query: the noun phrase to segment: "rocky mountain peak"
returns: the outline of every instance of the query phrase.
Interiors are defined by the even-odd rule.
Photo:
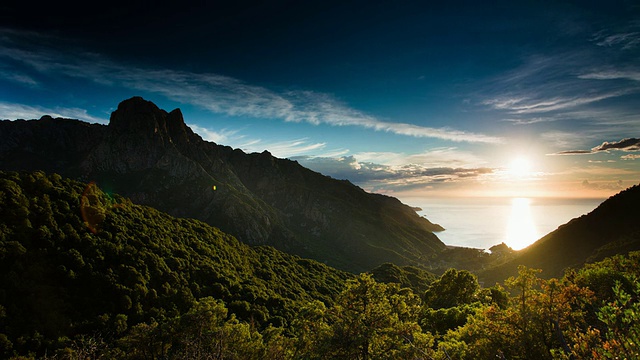
[[[162,128],[166,131],[165,120],[167,116],[166,111],[159,109],[155,104],[140,97],[133,97],[123,101],[118,106],[117,110],[112,113],[109,124],[109,128],[116,133],[158,133]]]
[[[143,97],[136,96],[121,102],[118,106],[117,110],[113,112],[110,119],[109,128],[111,133],[117,135],[125,134],[150,138],[162,138],[164,141],[181,143],[190,142],[195,135],[188,127],[185,123],[180,109],[175,109],[169,113],[159,108],[153,103],[142,98]]]

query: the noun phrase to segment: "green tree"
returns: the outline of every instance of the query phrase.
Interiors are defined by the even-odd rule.
[[[294,357],[295,353],[295,339],[285,335],[285,330],[280,327],[269,326],[261,332],[263,343],[263,351],[260,359],[271,360],[271,359],[276,360],[298,359],[300,357]]]
[[[633,279],[635,286],[634,291],[630,293],[625,292],[620,282],[617,282],[613,288],[614,300],[601,308],[598,312],[598,318],[606,325],[605,340],[597,353],[605,358],[616,358],[635,359],[640,358],[640,304],[639,300],[640,292],[640,284],[637,279]]]
[[[453,358],[467,359],[488,358],[540,359],[569,358],[577,341],[585,341],[582,331],[586,326],[584,314],[592,298],[590,290],[578,286],[566,279],[559,280],[555,279],[545,280],[538,278],[539,271],[521,266],[517,277],[511,277],[505,283],[513,292],[506,307],[493,303],[479,307],[476,313],[471,315],[465,325],[448,332],[438,346],[440,351]]]
[[[463,325],[467,322],[467,318],[475,313],[475,306],[464,305],[447,308],[435,309],[425,307],[423,309],[420,322],[423,330],[438,335],[443,335],[448,331]]]
[[[319,301],[313,301],[299,309],[296,317],[292,323],[292,331],[295,338],[295,349],[294,358],[303,359],[323,359],[330,350],[330,341],[332,334],[332,329],[328,323],[328,311],[324,303]]]
[[[227,320],[227,310],[222,301],[208,297],[196,302],[192,309],[179,318],[179,350],[176,355],[182,359],[260,359],[263,348],[261,335],[248,324],[239,322],[233,315]]]
[[[469,316],[475,313],[475,308],[480,305],[479,301],[491,296],[492,293],[486,294],[480,292],[480,288],[476,276],[465,270],[449,269],[426,290],[424,297],[424,305],[422,309],[420,321],[423,330],[440,335],[444,334],[449,330],[461,326],[465,324]]]
[[[464,304],[469,304],[476,300],[475,296],[480,288],[476,276],[466,270],[457,270],[452,268],[448,270],[437,280],[431,284],[425,293],[424,298],[424,305],[433,309],[448,308]]]
[[[153,360],[166,358],[171,345],[171,341],[172,335],[176,335],[168,323],[161,325],[154,321],[149,324],[145,323],[141,323],[136,325],[129,330],[128,334],[119,341],[121,347],[126,351],[127,359]]]
[[[420,300],[413,292],[407,289],[400,289],[398,284],[386,284],[378,283],[368,274],[363,274],[347,283],[347,289],[340,294],[334,307],[330,309],[332,321],[331,327],[332,333],[330,354],[331,358],[350,359],[364,359],[401,358],[405,359],[420,358],[430,353],[433,342],[433,336],[422,332],[416,321]]]

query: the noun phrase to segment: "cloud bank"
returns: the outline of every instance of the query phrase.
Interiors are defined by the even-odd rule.
[[[291,158],[306,167],[337,179],[348,179],[366,189],[374,191],[397,191],[417,189],[447,182],[456,182],[475,179],[493,173],[493,169],[485,167],[470,168],[454,167],[433,167],[417,164],[395,165],[385,165],[372,162],[360,161],[354,156],[345,156],[333,158],[321,157],[300,156]]]
[[[611,142],[606,141],[599,145],[588,150],[573,150],[563,151],[552,154],[553,155],[575,155],[592,154],[602,152],[607,152],[611,150],[616,150],[620,151],[631,152],[640,151],[640,139],[634,138],[627,138],[619,141]],[[637,157],[629,157],[626,159],[633,159]]]

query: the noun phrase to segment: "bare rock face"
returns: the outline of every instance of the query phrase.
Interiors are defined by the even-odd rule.
[[[97,183],[102,188],[130,197],[133,201],[158,208],[175,216],[196,218],[218,227],[247,243],[272,245],[282,250],[321,261],[349,271],[367,271],[384,262],[400,264],[427,265],[431,258],[446,246],[432,232],[440,229],[396,199],[386,196],[368,193],[347,181],[339,181],[304,168],[294,161],[274,158],[269,152],[249,154],[203,140],[186,125],[179,109],[167,112],[138,96],[121,102],[112,114],[109,125],[88,124],[75,120],[44,117],[39,120],[0,122],[0,167],[5,170],[42,170]]]
[[[197,137],[184,123],[181,112],[177,109],[170,113],[160,109],[154,104],[139,97],[135,97],[121,103],[111,117],[104,141],[98,144],[83,164],[86,172],[110,170],[119,173],[124,173],[178,164],[172,163],[171,158],[181,155],[177,145],[190,142],[190,137]]]

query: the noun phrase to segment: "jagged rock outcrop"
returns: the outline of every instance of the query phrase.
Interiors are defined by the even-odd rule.
[[[446,246],[431,232],[442,229],[417,215],[410,207],[391,197],[368,193],[347,181],[336,180],[305,168],[294,161],[276,158],[267,152],[250,154],[203,140],[186,125],[179,109],[167,112],[138,96],[122,102],[112,114],[109,125],[88,124],[77,120],[55,119],[45,116],[36,121],[0,121],[0,167],[5,170],[42,170],[97,183],[101,188],[122,194],[139,203],[152,206],[176,216],[197,218],[220,228],[247,243],[272,245],[282,250],[323,261],[330,265],[352,271],[369,270],[385,261],[402,265],[425,265]]]

